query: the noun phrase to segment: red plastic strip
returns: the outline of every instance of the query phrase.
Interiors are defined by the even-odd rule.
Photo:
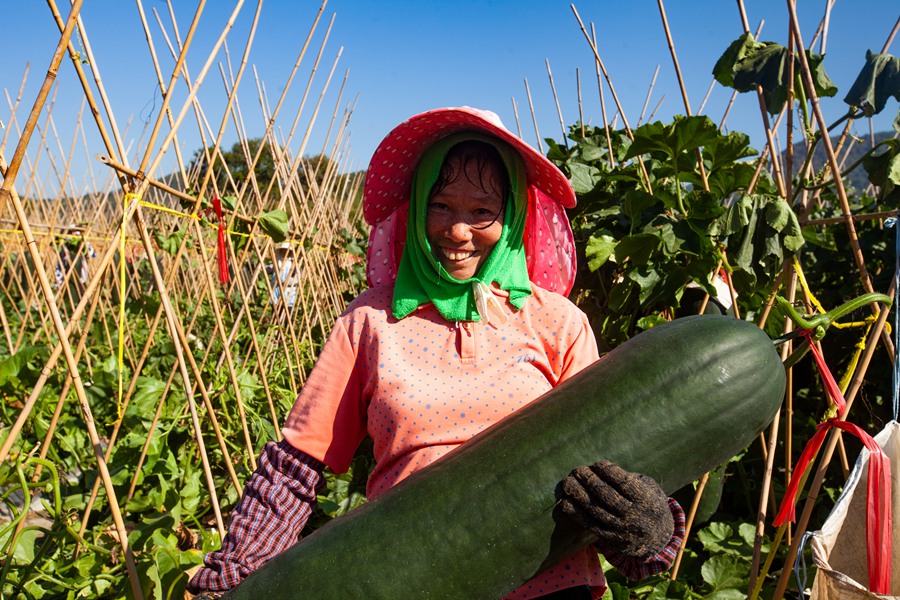
[[[214,197],[212,202],[218,222],[217,243],[217,253],[219,277],[220,282],[224,284],[230,281],[227,259],[227,254],[223,216],[221,202],[218,197]]]
[[[846,409],[846,401],[838,385],[826,364],[822,355],[817,346],[810,337],[811,332],[808,330],[800,334],[806,338],[811,352],[822,377],[827,391],[833,402],[838,407],[838,416],[842,417]]]
[[[889,459],[877,442],[866,432],[854,424],[833,417],[818,425],[817,430],[804,449],[797,463],[780,509],[774,521],[775,527],[780,526],[787,520],[796,521],[795,506],[800,482],[803,474],[819,451],[828,430],[838,428],[859,438],[869,451],[866,510],[867,548],[869,588],[873,593],[887,595],[891,593],[892,543],[891,482]],[[806,338],[827,390],[842,417],[846,409],[846,401],[816,345],[812,343],[809,330],[801,333]]]

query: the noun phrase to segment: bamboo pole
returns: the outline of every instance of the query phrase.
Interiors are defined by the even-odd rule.
[[[74,0],[65,28],[50,63],[47,73],[9,166],[0,189],[0,212],[7,201],[12,203],[36,267],[40,284],[56,330],[60,338],[68,367],[74,382],[76,393],[98,464],[98,468],[106,489],[113,519],[126,562],[126,566],[134,593],[137,598],[143,597],[127,535],[106,462],[100,449],[101,445],[83,384],[78,373],[78,366],[66,335],[65,328],[55,304],[55,298],[44,268],[22,204],[14,190],[13,184],[25,153],[30,137],[53,83],[76,23],[76,19],[84,0]]]
[[[643,106],[638,120],[636,125],[640,126],[643,121],[645,114],[649,104],[659,71],[661,65],[657,64],[647,92]],[[596,45],[596,38],[592,29],[592,36]]]
[[[779,155],[775,146],[771,128],[769,122],[768,111],[763,93],[762,86],[757,85],[756,90],[765,132],[772,162],[773,174],[775,180],[781,197],[787,198],[785,184],[779,162]],[[750,33],[749,24],[743,2],[743,0],[737,0],[743,28],[745,33]]]
[[[584,115],[582,98],[581,79],[579,67],[576,67],[576,82],[577,102],[581,137],[585,138],[585,130]]]
[[[518,108],[514,97],[511,98],[515,122],[516,124],[517,135],[520,139],[524,139],[522,133],[521,126],[518,113]]]
[[[773,492],[771,482],[774,471],[774,463],[779,426],[782,411],[778,410],[770,427],[769,442],[766,452],[764,474],[760,492],[756,526],[751,564],[748,580],[748,592],[754,589],[759,572],[762,546],[764,540],[765,524],[770,496]],[[796,293],[797,276],[790,264],[786,263],[781,275],[788,274],[787,295],[789,301],[793,301]],[[792,392],[792,369],[787,369],[786,374],[786,396],[784,406],[785,413],[788,417],[792,410],[792,403],[789,397]],[[787,430],[784,437],[786,446],[785,454],[789,464],[792,453],[790,447],[792,436],[790,429],[790,420],[786,419]],[[793,349],[793,344],[789,341],[783,345],[781,355],[782,363],[789,356]],[[787,333],[793,329],[790,318],[786,316],[783,332]],[[767,308],[771,307],[778,286],[776,286]]]
[[[287,140],[280,144],[281,148],[289,148],[294,136],[311,89],[320,62],[324,53],[334,22],[335,15],[332,14],[315,59],[303,94],[290,129]],[[307,130],[293,165],[285,174],[285,186],[289,189],[289,183],[294,172],[302,157],[308,137],[308,133],[316,116],[313,116]],[[269,183],[262,199],[262,204],[266,205],[277,178],[273,178]],[[282,208],[288,196],[288,191],[282,190],[277,207]],[[342,47],[338,53],[338,59],[342,51]],[[273,144],[274,149],[279,144]]]
[[[69,42],[67,49],[91,112],[97,125],[99,133],[108,153],[115,156],[112,150],[113,146],[94,98],[92,89],[85,74],[82,63],[73,45]],[[80,35],[85,48],[86,55],[91,66],[104,108],[112,126],[114,139],[119,152],[123,153],[123,145],[117,129],[111,108],[99,75],[97,63],[93,56],[88,36],[79,16],[78,22]],[[54,0],[48,0],[49,7],[58,27],[62,30],[64,23],[57,8]],[[121,184],[127,183],[122,179]]]
[[[545,59],[550,85],[556,108],[562,136],[566,149],[568,149],[568,140],[565,129],[565,125],[557,94],[549,61],[549,59]]]
[[[625,131],[630,140],[634,140],[633,133],[628,123],[627,118],[616,93],[610,77],[599,54],[595,41],[589,36],[581,19],[574,5],[573,3],[570,6],[579,24],[581,30],[588,42],[593,52],[596,64],[600,68],[609,87],[618,111],[616,115],[621,115]],[[638,160],[644,183],[651,196],[653,193],[648,173],[641,157],[638,157]]]
[[[544,152],[535,112],[534,106],[527,78],[524,81],[526,95],[532,118],[532,121],[535,133],[538,151],[543,155]]]
[[[252,468],[256,468],[255,454],[249,433],[242,397],[227,342],[225,338],[224,327],[221,320],[221,309],[218,303],[206,260],[201,258],[206,276],[207,289],[213,306],[213,310],[219,331],[225,345],[225,352],[228,358],[229,374],[235,394],[247,451],[247,456]],[[235,85],[229,95],[227,107],[224,113],[214,145],[213,155],[217,152],[223,136],[237,89],[237,85]],[[244,56],[238,79],[238,83],[243,71],[256,28],[261,8],[261,2],[258,2],[248,41],[245,48]],[[205,190],[212,174],[212,167],[206,171],[205,179],[198,189]],[[202,240],[202,234],[199,229],[199,223],[194,222],[198,240]],[[197,199],[186,195],[175,193],[191,202],[195,204]],[[222,446],[223,455],[227,457],[229,453]],[[235,476],[233,474],[235,486],[240,490]],[[195,111],[199,112],[199,107],[195,101]],[[154,64],[158,64],[155,57],[154,52]],[[158,182],[154,182],[158,187],[162,187]],[[148,34],[148,42],[152,39]],[[187,73],[185,67],[185,76],[187,80]],[[206,159],[210,165],[212,160]],[[159,85],[163,85],[161,80]],[[232,474],[234,469],[230,469]],[[171,192],[177,192],[170,189]]]
[[[601,109],[601,114],[604,127],[604,131],[607,144],[607,150],[610,169],[615,169],[615,159],[613,151],[610,130],[610,126],[608,122],[603,89],[603,81],[601,77],[601,71],[599,62],[595,61],[595,69],[597,80]],[[591,39],[594,46],[596,46],[596,32],[592,23],[591,30]]]
[[[691,108],[687,92],[684,85],[683,76],[678,61],[673,39],[669,28],[664,6],[663,0],[657,0],[658,6],[671,56],[673,60],[675,70],[685,109],[687,116],[692,116]],[[698,170],[704,190],[709,192],[709,186],[701,150],[700,148],[696,148],[695,153],[697,160]]]
[[[30,63],[26,63],[24,72],[14,104],[11,102],[8,94],[5,90],[8,103],[10,104],[10,115],[8,124],[15,122],[15,116],[22,97],[30,68]],[[4,130],[3,138],[0,141],[0,154],[3,153],[12,127],[7,126]]]

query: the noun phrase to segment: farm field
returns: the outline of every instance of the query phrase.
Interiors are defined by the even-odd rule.
[[[298,53],[296,68],[282,81],[260,81],[251,54],[261,4],[235,9],[212,35],[213,47],[192,48],[192,27],[214,24],[177,18],[160,6],[134,9],[146,39],[134,40],[153,67],[142,74],[156,89],[154,111],[137,123],[110,104],[101,72],[106,57],[91,52],[91,21],[76,19],[83,3],[57,5],[51,0],[45,19],[57,18],[60,45],[22,53],[22,82],[0,81],[7,95],[0,111],[0,576],[2,598],[184,598],[188,574],[222,541],[231,511],[266,442],[281,439],[280,427],[339,313],[366,287],[367,231],[360,204],[365,172],[351,152],[357,101],[347,96],[328,37],[327,2],[309,7],[289,51]],[[900,116],[891,130],[875,131],[873,124],[899,112],[900,64],[895,51],[900,12],[872,16],[893,26],[858,63],[857,78],[837,84],[829,76],[829,56],[818,53],[828,35],[846,35],[825,13],[818,29],[792,28],[788,1],[782,39],[754,36],[745,17],[745,34],[708,53],[717,56],[710,86],[759,103],[757,141],[691,105],[683,88],[666,91],[684,107],[673,117],[657,118],[651,105],[652,83],[643,107],[620,105],[619,82],[606,68],[607,53],[573,4],[571,35],[582,39],[602,109],[585,111],[579,86],[576,120],[541,123],[540,150],[572,180],[579,204],[568,212],[578,249],[578,276],[570,298],[587,314],[603,353],[658,325],[693,314],[724,314],[756,324],[774,341],[787,370],[786,400],[768,428],[742,452],[674,494],[689,514],[688,540],[671,571],[636,583],[610,570],[607,598],[781,598],[800,594],[794,566],[809,567],[801,587],[812,588],[817,571],[805,533],[823,527],[865,443],[897,419],[895,294],[900,247],[896,221],[900,187]],[[362,444],[348,473],[330,474],[304,535],[362,505],[373,460],[370,443]],[[509,130],[538,120],[529,92]],[[821,445],[804,473],[797,460],[816,432]],[[799,481],[794,522],[775,517]],[[673,52],[658,61],[681,74],[668,24],[660,30]],[[877,587],[872,570],[855,573],[864,589]],[[74,121],[73,137],[60,137],[54,121]],[[646,14],[666,23],[662,0]],[[893,583],[879,593],[900,594],[900,568]],[[239,19],[250,35],[238,38],[229,32]],[[544,95],[559,103],[553,74]],[[57,71],[76,74],[61,86]],[[837,549],[864,555],[866,547]],[[217,100],[202,93],[216,85]]]

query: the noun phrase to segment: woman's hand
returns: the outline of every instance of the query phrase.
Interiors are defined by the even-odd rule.
[[[648,557],[659,553],[671,540],[674,530],[674,520],[668,504],[668,497],[651,477],[626,471],[608,460],[600,460],[592,465],[578,467],[561,482],[559,508],[563,513],[598,537],[601,546],[627,556]]]

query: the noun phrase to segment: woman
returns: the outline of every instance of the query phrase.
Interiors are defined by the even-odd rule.
[[[268,444],[235,512],[221,551],[210,553],[189,586],[192,592],[228,590],[270,558],[294,543],[315,505],[316,491],[323,483],[322,470],[346,471],[362,438],[372,437],[376,464],[367,485],[371,499],[536,398],[598,359],[596,342],[585,315],[566,298],[574,275],[574,246],[564,209],[576,203],[570,183],[554,165],[504,128],[495,114],[464,107],[440,109],[416,115],[393,130],[377,148],[365,177],[364,214],[372,227],[368,252],[369,289],[355,299],[337,321],[283,428],[284,441]],[[640,578],[669,568],[683,536],[683,512],[653,481],[602,461],[576,470],[561,484],[560,510],[595,533],[605,556],[628,576]],[[586,548],[532,579],[506,598],[600,598],[606,585],[595,549]]]

